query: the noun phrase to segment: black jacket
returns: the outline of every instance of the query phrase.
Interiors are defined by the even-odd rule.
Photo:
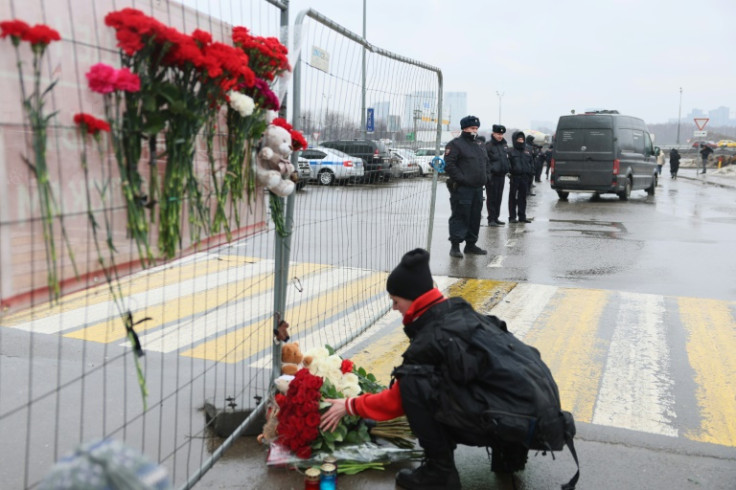
[[[493,138],[485,146],[489,161],[489,173],[493,175],[504,175],[510,172],[510,164],[508,156],[508,147],[505,139],[497,141]]]
[[[707,160],[710,154],[713,153],[713,149],[708,146],[704,145],[703,145],[699,153],[700,153],[701,156],[703,160]]]
[[[411,344],[403,354],[403,365],[428,365],[446,370],[453,382],[464,385],[481,375],[483,357],[478,352],[466,352],[465,347],[474,332],[481,324],[478,313],[462,298],[451,298],[432,306],[416,320],[403,328]],[[457,340],[462,339],[462,344]]]
[[[468,137],[463,134],[449,142],[446,146],[445,151],[445,170],[452,181],[460,185],[471,187],[481,187],[485,185],[487,181],[487,167],[488,157],[483,147],[479,146],[473,138]]]
[[[680,160],[681,156],[677,150],[673,148],[670,152],[669,157],[671,166],[672,165],[679,165]]]
[[[525,147],[521,150],[514,146],[509,150],[510,172],[513,175],[533,175],[535,172],[534,164],[531,152]],[[515,141],[517,133],[512,136],[512,143]]]

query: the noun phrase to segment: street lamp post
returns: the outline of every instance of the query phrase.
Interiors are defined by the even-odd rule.
[[[501,118],[502,114],[502,97],[503,97],[505,93],[503,92],[496,91],[499,101],[499,109],[498,124],[501,124],[502,122]]]
[[[679,90],[680,95],[679,100],[678,118],[677,131],[677,135],[676,144],[679,145],[680,143],[680,132],[681,118],[682,96],[682,94],[683,90],[681,86]]]

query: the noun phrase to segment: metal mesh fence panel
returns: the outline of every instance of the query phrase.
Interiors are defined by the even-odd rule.
[[[2,86],[0,93],[0,417],[0,473],[7,488],[37,487],[54,463],[81,444],[105,438],[118,439],[166,468],[175,486],[192,486],[228,445],[213,426],[217,414],[226,413],[254,419],[268,393],[280,353],[272,332],[276,313],[291,324],[290,335],[306,349],[323,345],[344,346],[390,308],[384,278],[407,250],[428,245],[436,177],[413,175],[394,150],[439,145],[433,137],[441,103],[441,75],[428,67],[357,42],[337,26],[310,18],[296,36],[283,26],[286,6],[277,1],[79,1],[11,0],[0,7],[0,21],[19,19],[31,24],[45,24],[59,32],[60,40],[49,44],[36,64],[30,46],[0,39]],[[122,50],[105,16],[131,7],[180,32],[206,31],[217,42],[232,45],[232,27],[244,26],[254,35],[296,40],[289,61],[303,73],[299,83],[292,86],[288,75],[270,86],[283,102],[290,90],[295,98],[285,117],[308,137],[311,148],[292,158],[297,167],[307,165],[313,178],[300,180],[298,192],[279,202],[284,208],[289,234],[278,232],[267,192],[259,187],[247,200],[225,202],[226,227],[201,226],[196,213],[216,213],[216,187],[226,173],[227,135],[225,116],[218,114],[209,139],[206,126],[196,128],[192,167],[204,207],[192,207],[191,193],[179,200],[180,227],[169,253],[161,246],[161,218],[155,185],[165,179],[170,157],[166,130],[142,139],[136,164],[141,180],[138,196],[125,198],[126,167],[118,165],[111,138],[84,138],[72,120],[80,111],[102,117],[107,109],[100,95],[89,90],[86,75],[97,62],[120,67]],[[325,177],[329,162],[306,158],[329,139],[377,141],[386,168],[371,174],[366,163],[349,154],[340,155],[336,166],[356,172],[350,177]],[[45,120],[41,139],[39,121],[26,118],[36,79]],[[140,205],[142,233],[131,226],[130,205]],[[327,66],[305,55],[313,46],[330,56]],[[368,46],[363,84],[362,46]],[[250,147],[247,158],[252,165],[257,149]],[[375,125],[369,134],[364,129],[370,120]]]

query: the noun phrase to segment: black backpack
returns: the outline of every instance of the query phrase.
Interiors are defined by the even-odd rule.
[[[537,349],[524,343],[509,332],[504,322],[496,317],[478,313],[462,299],[450,298],[457,305],[446,315],[447,326],[473,320],[469,315],[477,318],[477,326],[470,331],[469,338],[454,338],[458,345],[450,350],[457,359],[450,359],[455,369],[463,365],[462,353],[481,353],[486,364],[472,382],[464,386],[459,386],[451,381],[447,372],[441,374],[447,378],[440,384],[439,403],[436,419],[451,426],[476,432],[481,430],[489,437],[489,445],[509,443],[521,445],[528,449],[546,451],[560,451],[567,445],[575,461],[578,469],[571,481],[561,487],[567,490],[574,489],[579,478],[579,466],[573,440],[576,431],[572,414],[561,409],[558,387],[547,365],[543,362]]]

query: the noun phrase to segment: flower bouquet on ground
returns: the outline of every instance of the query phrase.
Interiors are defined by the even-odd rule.
[[[424,453],[417,447],[405,416],[380,423],[347,414],[333,432],[319,429],[321,414],[332,405],[324,400],[358,396],[362,393],[376,393],[385,387],[376,382],[375,376],[356,366],[348,359],[342,359],[328,346],[307,351],[304,357],[306,365],[293,376],[282,376],[276,380],[275,394],[269,404],[266,424],[264,428],[262,441],[269,444],[267,465],[298,467],[302,468],[320,464],[328,455],[338,460],[338,472],[352,474],[368,469],[383,469],[385,465],[394,462],[420,458]]]

